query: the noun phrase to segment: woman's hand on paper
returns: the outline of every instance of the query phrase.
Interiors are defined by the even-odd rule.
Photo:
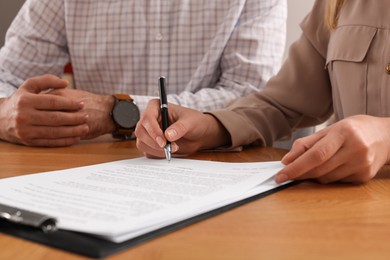
[[[287,166],[276,175],[276,181],[279,183],[290,180],[314,179],[322,183],[328,183],[337,181],[363,183],[368,181],[373,178],[381,167],[389,161],[390,135],[390,124],[389,119],[363,115],[359,115],[344,119],[310,136],[299,139],[294,143],[291,150],[281,161]]]

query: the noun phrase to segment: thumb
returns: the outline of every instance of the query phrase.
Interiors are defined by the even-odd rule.
[[[176,122],[166,129],[165,133],[164,133],[167,140],[173,142],[178,140],[184,136],[187,132],[187,128],[183,123],[182,121],[176,121]]]
[[[32,93],[34,93],[38,94],[43,91],[49,91],[47,90],[66,88],[68,85],[68,81],[65,80],[58,77],[54,75],[42,75],[44,76],[39,76],[30,78],[25,81],[21,87]]]

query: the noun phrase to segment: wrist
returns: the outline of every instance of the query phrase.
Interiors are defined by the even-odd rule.
[[[231,137],[228,131],[218,119],[211,114],[205,114],[206,116],[206,120],[207,120],[206,124],[208,127],[205,134],[207,137],[205,140],[206,143],[203,144],[202,149],[209,149],[221,147],[227,146],[225,147],[231,146]]]
[[[103,124],[101,124],[105,126],[104,132],[110,134],[114,132],[116,128],[116,126],[112,118],[112,110],[114,106],[115,102],[115,98],[111,95],[106,95],[108,96],[102,96],[102,100],[101,101],[103,105],[104,109],[104,113],[105,115]]]

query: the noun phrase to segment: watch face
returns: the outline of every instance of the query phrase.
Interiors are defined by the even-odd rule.
[[[117,102],[114,107],[112,113],[114,121],[122,128],[127,128],[129,129],[134,128],[139,120],[140,116],[139,110],[138,108],[133,102],[129,101],[125,101],[121,100],[122,101]]]

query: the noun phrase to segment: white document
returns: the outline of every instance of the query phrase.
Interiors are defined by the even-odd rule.
[[[0,203],[6,205],[55,217],[58,221],[58,228],[66,230],[88,233],[115,242],[121,242],[169,225],[278,187],[272,177],[285,166],[280,162],[238,163],[228,163],[183,159],[175,158],[171,161],[142,158],[137,158],[63,170],[13,177],[0,180]]]

